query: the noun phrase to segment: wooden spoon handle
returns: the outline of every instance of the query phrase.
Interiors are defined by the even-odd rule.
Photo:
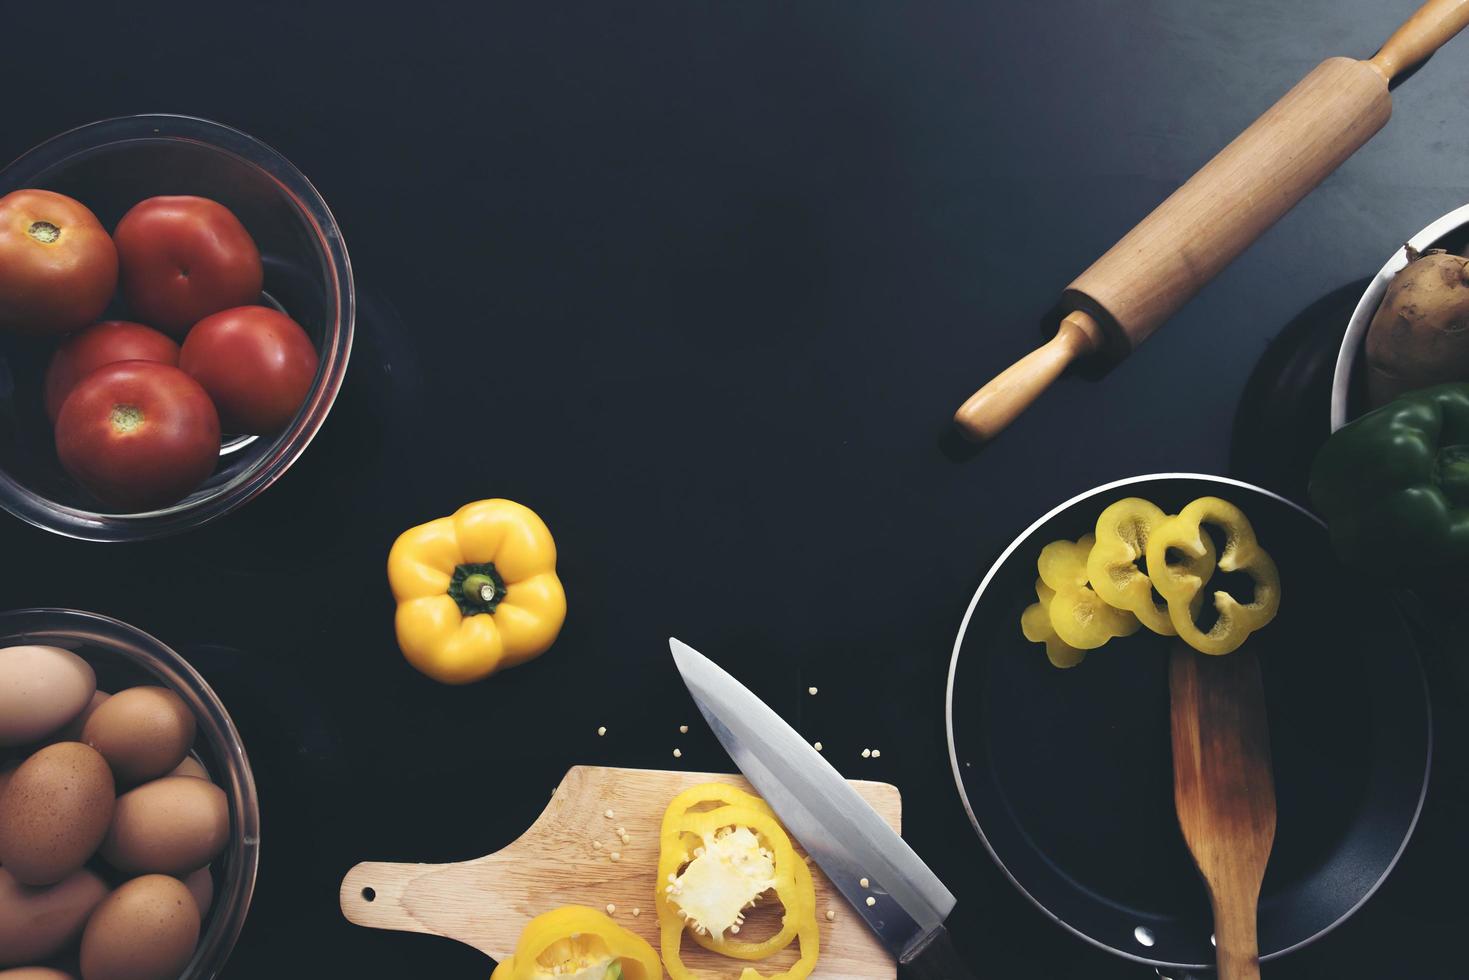
[[[1261,980],[1256,923],[1257,899],[1246,907],[1221,908],[1217,902],[1214,907],[1214,919],[1217,962],[1219,980]]]
[[[1102,329],[1090,315],[1082,311],[1074,311],[1063,320],[1055,337],[1004,371],[971,396],[956,413],[955,421],[967,437],[979,442],[990,440],[1011,423],[1076,359],[1101,348],[1103,341]]]
[[[1445,43],[1469,25],[1469,0],[1427,0],[1386,42],[1369,63],[1390,82],[1405,69],[1423,62]]]

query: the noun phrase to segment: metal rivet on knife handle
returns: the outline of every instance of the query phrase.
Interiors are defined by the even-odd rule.
[[[1317,67],[1080,276],[1065,290],[1064,305],[1072,310],[1050,342],[1020,360],[968,398],[954,419],[964,433],[979,442],[996,436],[1076,359],[1103,349],[1117,359],[1130,352],[1384,125],[1392,112],[1389,84],[1469,25],[1469,0],[1430,0],[1396,31],[1371,60],[1332,57]]]

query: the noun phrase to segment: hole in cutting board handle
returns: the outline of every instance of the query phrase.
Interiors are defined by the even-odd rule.
[[[376,897],[375,889],[371,887],[364,887],[361,891],[362,898],[369,903],[374,901]]]

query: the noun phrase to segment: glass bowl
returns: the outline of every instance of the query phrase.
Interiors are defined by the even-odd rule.
[[[0,613],[0,647],[34,644],[62,647],[79,655],[95,669],[100,690],[115,691],[140,684],[159,684],[174,690],[192,710],[198,723],[194,752],[229,799],[231,832],[224,850],[212,865],[215,884],[215,898],[202,926],[198,945],[180,980],[207,980],[219,974],[232,950],[246,918],[256,881],[259,845],[259,809],[251,768],[235,726],[213,690],[180,655],[143,631],[98,614],[62,609],[28,609]]]
[[[355,298],[350,263],[338,225],[310,181],[275,150],[245,134],[218,123],[177,115],[140,115],[90,123],[43,142],[0,171],[0,197],[20,188],[42,188],[75,197],[91,209],[108,230],[137,202],[156,195],[199,195],[221,202],[238,216],[259,246],[265,271],[262,303],[284,310],[308,332],[319,353],[319,368],[305,403],[283,433],[267,438],[226,436],[214,474],[184,500],[157,510],[127,513],[104,510],[64,473],[56,457],[51,427],[43,410],[42,385],[46,362],[55,344],[7,337],[0,340],[0,506],[30,523],[67,536],[98,541],[141,540],[190,530],[233,510],[269,487],[300,456],[322,425],[341,387],[352,344]],[[127,310],[115,299],[106,316],[127,319]]]

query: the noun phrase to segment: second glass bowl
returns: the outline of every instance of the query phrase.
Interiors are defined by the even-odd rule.
[[[205,917],[195,953],[179,980],[209,980],[221,971],[232,950],[246,918],[254,890],[258,864],[260,817],[252,771],[238,732],[220,700],[201,676],[176,652],[143,631],[102,615],[63,609],[29,609],[0,612],[0,647],[34,644],[66,648],[86,660],[96,671],[99,689],[111,692],[142,684],[162,685],[178,693],[197,719],[194,751],[229,801],[231,836],[213,865],[215,895],[209,914]]]
[[[350,261],[339,229],[324,201],[307,179],[279,153],[254,138],[218,123],[177,115],[140,115],[92,123],[54,137],[0,170],[0,196],[22,188],[41,188],[72,196],[90,208],[109,231],[135,203],[157,195],[196,195],[218,200],[236,214],[259,246],[265,271],[263,302],[284,310],[308,332],[319,353],[319,369],[305,403],[287,429],[273,437],[226,439],[216,470],[203,485],[177,504],[145,512],[115,513],[100,508],[60,468],[41,393],[47,359],[54,346],[10,338],[0,339],[0,507],[33,524],[72,537],[103,541],[150,539],[195,528],[242,505],[274,482],[304,451],[324,421],[341,387],[352,345],[355,299]]]

